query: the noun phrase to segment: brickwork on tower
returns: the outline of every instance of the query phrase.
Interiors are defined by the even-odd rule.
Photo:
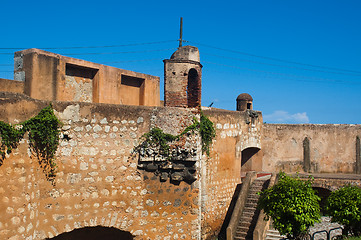
[[[165,106],[176,107],[189,107],[191,108],[201,106],[201,88],[202,70],[202,66],[199,61],[199,53],[197,47],[187,46],[179,48],[171,57],[171,59],[164,60],[164,74],[165,78],[164,93],[164,100]]]

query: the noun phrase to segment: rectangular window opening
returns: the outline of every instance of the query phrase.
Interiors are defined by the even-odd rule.
[[[134,87],[140,88],[142,85],[144,81],[144,79],[143,78],[139,78],[126,75],[121,75],[121,84],[124,85]]]
[[[81,78],[94,79],[94,78],[98,71],[98,69],[95,69],[77,65],[66,63],[66,70],[65,74],[68,76],[81,77]]]

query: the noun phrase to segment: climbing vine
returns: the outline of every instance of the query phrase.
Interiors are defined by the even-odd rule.
[[[204,152],[209,156],[210,145],[212,144],[212,141],[216,134],[213,124],[213,123],[208,117],[204,115],[202,111],[201,110],[201,114],[199,126],[199,131],[201,136],[202,142],[202,152]]]
[[[13,149],[16,149],[18,145],[20,140],[23,138],[24,132],[22,129],[19,129],[15,128],[9,124],[4,122],[0,121],[0,135],[1,139],[0,154],[0,167],[3,163],[4,158],[5,159],[6,155],[11,153]]]
[[[162,129],[156,127],[151,129],[148,133],[143,134],[141,138],[141,143],[134,149],[137,151],[143,151],[150,148],[158,148],[157,154],[164,157],[168,160],[171,158],[171,149],[169,143],[180,140],[181,137],[187,134],[193,134],[197,130],[200,134],[202,142],[202,152],[209,155],[209,151],[212,141],[216,134],[214,128],[213,123],[201,110],[201,116],[199,121],[193,117],[193,123],[185,128],[179,135],[175,135],[164,133]]]
[[[12,150],[16,148],[26,132],[28,132],[29,138],[30,149],[37,156],[39,164],[42,167],[47,179],[53,183],[56,175],[56,171],[55,154],[59,144],[60,132],[59,128],[61,123],[54,114],[52,104],[41,110],[38,115],[20,124],[14,126],[14,127],[9,124],[0,121],[0,135],[1,139],[0,156],[1,158],[0,167],[7,154],[10,154]]]

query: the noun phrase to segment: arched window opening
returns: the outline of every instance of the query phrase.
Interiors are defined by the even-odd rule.
[[[126,240],[132,240],[134,239],[131,233],[130,232],[122,231],[116,228],[112,227],[109,227],[98,226],[94,227],[87,227],[76,229],[72,231],[63,233],[55,237],[51,238],[47,238],[47,239],[52,240],[99,240],[103,239],[112,240],[120,240],[118,239]]]
[[[200,104],[200,100],[199,93],[200,95],[199,83],[199,75],[196,69],[192,68],[193,69],[190,69],[188,74],[187,93],[187,103],[188,107],[196,107]]]

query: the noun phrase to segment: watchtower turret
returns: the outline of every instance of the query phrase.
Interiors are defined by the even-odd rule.
[[[164,59],[164,66],[164,105],[166,106],[191,108],[196,107],[201,105],[201,84],[202,66],[200,63],[199,49],[193,46],[183,46],[173,53],[170,59]]]

